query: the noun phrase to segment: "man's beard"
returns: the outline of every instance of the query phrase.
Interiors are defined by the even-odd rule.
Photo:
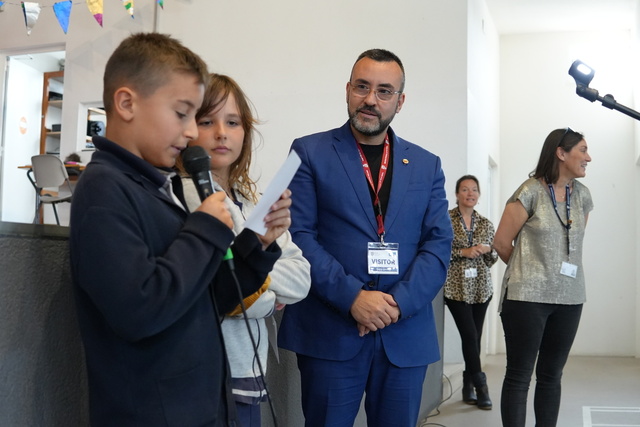
[[[382,120],[380,113],[371,108],[362,107],[358,109],[353,113],[348,111],[351,126],[363,135],[371,137],[372,136],[377,136],[385,132],[395,116],[395,113],[385,120]],[[357,113],[361,111],[368,111],[377,115],[378,119],[378,123],[370,122],[372,123],[366,123],[358,119]]]

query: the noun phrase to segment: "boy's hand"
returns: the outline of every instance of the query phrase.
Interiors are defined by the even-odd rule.
[[[204,212],[214,217],[222,222],[231,229],[233,229],[233,222],[229,211],[224,201],[226,196],[223,191],[214,193],[205,199],[202,203],[195,211],[199,211]]]
[[[291,223],[290,213],[289,208],[292,202],[291,198],[291,192],[288,188],[281,196],[279,200],[272,206],[270,211],[266,216],[264,220],[267,231],[264,236],[257,234],[263,246],[263,249],[267,247],[288,229]]]

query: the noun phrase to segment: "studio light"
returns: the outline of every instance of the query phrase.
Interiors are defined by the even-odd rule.
[[[588,86],[594,76],[595,72],[593,69],[579,60],[575,60],[571,66],[569,73],[574,79],[577,85],[581,85]]]
[[[580,60],[575,60],[572,64],[569,70],[569,74],[573,77],[576,83],[576,93],[580,96],[592,102],[598,100],[599,96],[597,90],[589,88],[589,84],[595,75],[595,71]]]
[[[616,102],[616,101],[612,95],[608,94],[603,97],[599,96],[598,90],[588,87],[596,72],[590,67],[579,60],[575,60],[572,64],[568,72],[574,79],[576,83],[576,93],[580,96],[592,102],[597,100],[601,102],[603,107],[614,109],[627,115],[637,120],[640,120],[640,113]]]

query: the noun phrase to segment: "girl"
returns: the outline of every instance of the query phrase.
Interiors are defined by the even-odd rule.
[[[256,353],[240,306],[225,316],[222,323],[222,329],[231,372],[233,393],[237,408],[239,425],[243,427],[260,426],[260,402],[267,399],[263,376],[266,372],[268,341],[267,324],[276,326],[272,315],[275,310],[303,299],[307,295],[310,285],[310,266],[287,232],[276,241],[282,249],[282,256],[276,263],[268,279],[260,290],[244,300],[251,333],[257,346]],[[256,121],[248,100],[236,82],[228,76],[213,74],[206,90],[203,103],[196,115],[199,137],[188,144],[201,146],[211,156],[210,165],[216,191],[225,191],[226,201],[234,223],[234,231],[237,235],[242,229],[245,220],[257,202],[256,184],[249,176]],[[199,206],[201,202],[191,178],[183,177],[184,194],[189,209]]]

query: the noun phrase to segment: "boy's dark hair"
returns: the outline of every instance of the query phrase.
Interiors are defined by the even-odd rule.
[[[181,72],[196,76],[201,83],[206,85],[208,78],[207,65],[199,56],[184,46],[177,40],[167,35],[156,33],[138,33],[130,36],[122,41],[112,54],[106,65],[103,80],[103,100],[105,111],[109,114],[113,107],[113,95],[118,88],[127,86],[135,90],[145,97],[149,96],[165,83],[169,75],[174,72]]]
[[[400,93],[404,91],[405,81],[405,70],[402,62],[399,57],[392,52],[384,49],[371,49],[366,51],[365,51],[359,55],[354,64],[364,58],[368,58],[378,62],[394,62],[398,64],[402,72],[402,79],[401,86],[399,89]],[[352,70],[353,73],[353,67]]]

